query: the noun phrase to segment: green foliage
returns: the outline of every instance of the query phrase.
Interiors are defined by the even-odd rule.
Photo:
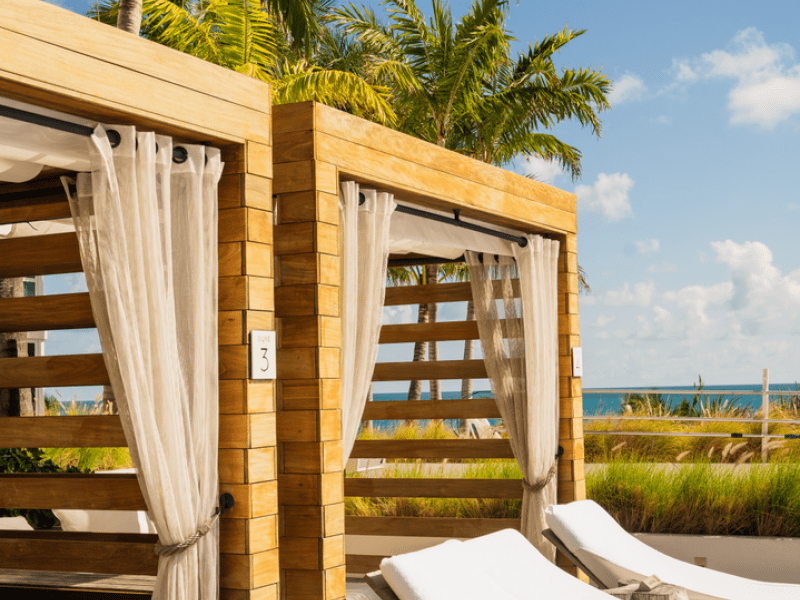
[[[63,469],[48,458],[42,450],[35,448],[18,449],[14,448],[1,448],[0,453],[0,473],[32,473],[85,472],[81,469],[76,467],[68,467]],[[58,522],[51,510],[29,509],[0,509],[0,517],[7,516],[24,516],[32,527],[39,529],[50,529]]]
[[[585,32],[565,29],[528,47],[528,52],[513,59],[510,49],[513,37],[506,27],[507,3],[503,0],[475,0],[470,11],[455,24],[448,3],[432,0],[432,17],[427,22],[413,0],[385,0],[390,22],[383,24],[371,9],[351,5],[336,10],[331,18],[369,52],[368,78],[392,90],[396,110],[401,119],[398,126],[402,131],[486,162],[501,166],[510,163],[519,153],[557,160],[577,178],[580,174],[580,151],[543,132],[565,120],[574,119],[600,136],[599,112],[610,108],[605,95],[612,89],[608,78],[599,71],[584,69],[556,71],[552,56],[569,42]]]

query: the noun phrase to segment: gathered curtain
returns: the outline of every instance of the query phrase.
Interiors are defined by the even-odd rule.
[[[218,523],[215,516],[218,497],[217,188],[222,168],[219,150],[198,145],[173,146],[171,138],[137,131],[132,127],[115,127],[122,140],[113,150],[104,130],[99,126],[90,140],[91,173],[78,174],[75,194],[66,185],[79,242],[82,260],[106,366],[119,409],[120,417],[148,512],[157,529],[159,564],[153,600],[212,600],[218,597]]]
[[[390,221],[396,205],[392,194],[361,188],[354,182],[341,183],[339,203],[342,238],[341,260],[342,286],[341,294],[342,326],[343,460],[346,465],[358,433],[377,358],[379,337],[382,321],[389,247]],[[360,193],[364,201],[360,205]]]
[[[558,330],[557,282],[559,242],[528,234],[526,247],[513,246],[514,258],[466,252],[476,317],[483,354],[493,393],[504,423],[514,455],[522,470],[524,488],[521,518],[521,532],[548,559],[555,561],[555,549],[543,539],[545,507],[556,502],[558,432]]]

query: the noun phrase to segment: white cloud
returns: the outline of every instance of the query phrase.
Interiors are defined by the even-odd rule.
[[[636,75],[630,74],[626,74],[613,82],[612,90],[607,95],[608,101],[612,106],[631,101],[641,100],[644,93],[647,89],[642,79]]]
[[[800,211],[800,203],[798,203],[792,202],[794,203],[789,203],[787,206],[787,210],[791,212]]]
[[[655,290],[655,285],[652,280],[647,282],[641,282],[636,284],[633,291],[631,291],[629,282],[625,282],[622,290],[616,291],[613,290],[606,292],[604,299],[605,304],[612,306],[623,306],[630,305],[643,307],[647,306],[651,303]]]
[[[638,249],[639,253],[649,257],[653,254],[659,251],[660,247],[659,241],[654,238],[649,240],[643,241],[636,241],[635,243]]]
[[[800,112],[800,64],[795,59],[793,48],[785,43],[767,44],[763,33],[752,27],[739,32],[732,41],[730,50],[715,50],[691,61],[673,61],[676,82],[688,83],[700,80],[719,79],[733,79],[735,83],[728,93],[728,107],[731,114],[730,122],[734,124],[754,124],[770,128]]]
[[[580,185],[575,188],[575,192],[578,198],[578,203],[588,210],[602,213],[610,221],[616,221],[633,214],[629,198],[629,192],[635,182],[625,173],[618,173],[610,174],[600,173],[593,186]]]
[[[651,273],[657,273],[676,272],[679,270],[675,264],[665,261],[665,262],[650,265],[646,270],[646,272]]]
[[[535,180],[551,185],[558,179],[564,175],[561,165],[554,161],[546,160],[537,156],[525,157],[526,163],[524,170],[527,175],[533,176]]]
[[[670,125],[672,122],[672,118],[666,115],[661,115],[655,119],[655,122],[662,125]]]
[[[603,328],[612,322],[616,320],[616,316],[604,315],[600,315],[597,319],[594,324],[596,327]]]

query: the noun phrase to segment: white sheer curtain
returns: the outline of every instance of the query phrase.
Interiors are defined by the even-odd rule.
[[[555,561],[555,550],[540,534],[545,528],[544,511],[547,506],[556,502],[558,427],[558,346],[557,269],[559,242],[529,235],[527,247],[514,246],[515,263],[512,258],[466,253],[482,350],[493,392],[513,450],[524,476],[521,528],[522,533],[551,561]]]
[[[377,357],[379,335],[382,322],[389,243],[389,233],[391,217],[396,205],[392,194],[359,188],[355,182],[343,182],[340,191],[340,230],[342,234],[342,354],[343,420],[343,455],[345,464],[350,455],[358,433]],[[365,201],[359,206],[359,192],[364,195]]]
[[[154,600],[216,600],[218,593],[218,524],[214,518],[218,493],[217,231],[217,187],[222,167],[218,149],[189,145],[173,148],[171,138],[137,131],[132,127],[114,127],[121,135],[121,144],[112,150],[105,132],[98,127],[91,139],[92,173],[78,175],[77,193],[69,199],[80,243],[82,260],[107,367],[142,492],[159,536],[159,568]]]

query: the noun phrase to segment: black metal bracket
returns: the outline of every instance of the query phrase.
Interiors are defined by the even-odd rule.
[[[555,454],[556,459],[560,459],[564,454],[565,450],[564,449],[560,444],[558,447],[558,449],[556,455]]]
[[[223,493],[219,499],[219,505],[217,509],[219,515],[222,516],[226,510],[231,509],[235,503],[233,495],[229,493]]]

